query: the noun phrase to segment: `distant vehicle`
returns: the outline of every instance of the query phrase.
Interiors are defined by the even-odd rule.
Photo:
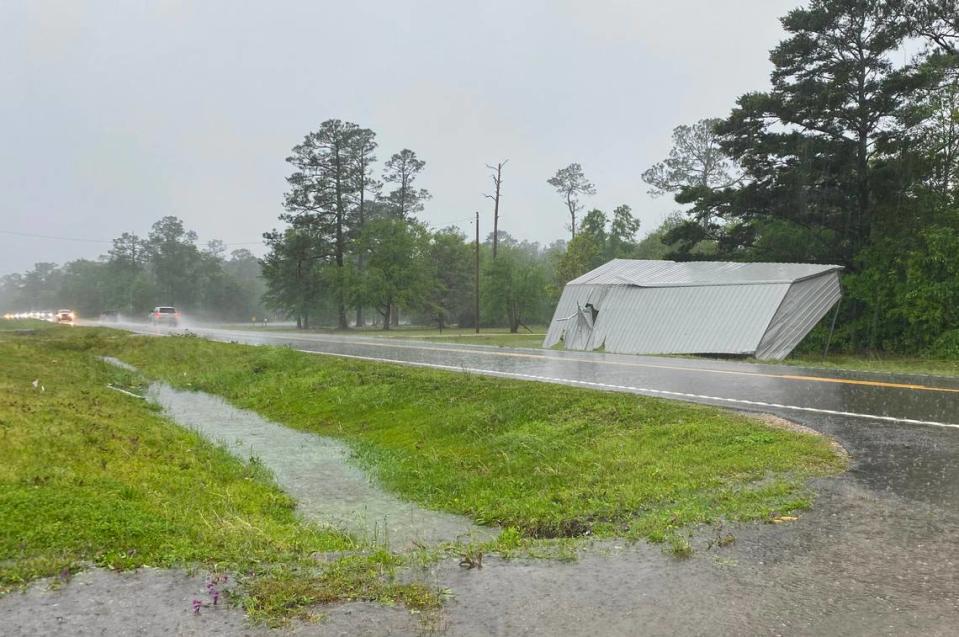
[[[75,315],[73,311],[68,309],[61,309],[56,312],[55,318],[56,323],[73,323],[75,319]]]
[[[177,326],[180,318],[180,314],[175,307],[167,306],[159,306],[154,308],[153,312],[151,314],[151,321],[153,325],[167,325],[173,327]]]
[[[119,322],[119,312],[116,310],[104,310],[100,315],[99,320],[102,322]]]

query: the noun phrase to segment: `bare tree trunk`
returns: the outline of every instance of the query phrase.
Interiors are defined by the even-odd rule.
[[[393,305],[391,301],[387,300],[384,310],[380,312],[381,316],[383,317],[382,330],[389,330],[391,321],[392,311]]]
[[[571,193],[567,193],[567,203],[568,207],[571,217],[571,239],[575,239],[576,233],[576,207],[572,200]]]
[[[494,261],[497,255],[498,239],[498,223],[500,203],[502,178],[502,169],[508,160],[500,162],[495,166],[487,165],[490,170],[495,170],[495,174],[492,177],[495,189],[494,195],[484,195],[494,201],[494,215],[492,247],[492,257]]]

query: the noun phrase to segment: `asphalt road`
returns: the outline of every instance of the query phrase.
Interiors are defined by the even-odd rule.
[[[214,340],[287,346],[311,353],[376,360],[658,396],[776,414],[835,437],[851,453],[851,468],[844,476],[815,481],[816,505],[795,523],[786,526],[750,525],[735,529],[737,542],[720,553],[703,546],[693,559],[679,565],[648,545],[584,556],[575,563],[492,561],[479,573],[464,573],[455,567],[443,567],[433,576],[457,593],[449,607],[447,633],[467,635],[530,634],[570,635],[701,634],[736,635],[755,634],[956,635],[959,627],[959,379],[818,370],[738,362],[441,344],[378,338],[196,327],[190,331]],[[121,325],[138,332],[161,335],[172,331],[141,326]],[[406,633],[397,614],[397,623],[388,623],[399,634]],[[356,615],[355,627],[361,627],[364,615]]]
[[[313,353],[392,362],[653,395],[754,410],[774,409],[787,412],[837,415],[853,419],[920,425],[959,430],[959,379],[806,369],[789,366],[765,365],[729,361],[510,348],[478,345],[446,344],[404,339],[295,333],[253,329],[247,330],[193,327],[189,331],[213,340],[259,345],[282,345]],[[126,329],[148,334],[167,334],[177,330],[125,324]]]

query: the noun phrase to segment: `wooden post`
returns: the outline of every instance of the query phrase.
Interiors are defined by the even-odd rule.
[[[824,349],[823,354],[823,361],[827,358],[838,316],[842,299],[840,298],[836,305],[835,311],[834,311],[831,323],[830,329]]]

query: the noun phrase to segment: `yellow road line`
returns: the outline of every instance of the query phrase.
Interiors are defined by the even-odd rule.
[[[806,382],[816,382],[842,384],[946,393],[959,393],[959,388],[936,387],[924,385],[865,380],[846,379],[831,377],[808,376],[789,374],[777,374],[736,370],[725,370],[650,363],[619,361],[605,361],[589,359],[569,359],[541,354],[521,352],[506,352],[494,350],[463,349],[448,347],[434,347],[399,344],[375,337],[368,337],[368,340],[352,340],[342,337],[317,337],[313,335],[296,335],[292,337],[302,340],[313,340],[353,344],[428,351],[493,355],[507,357],[547,360],[568,363],[583,363],[668,370],[757,377]]]

